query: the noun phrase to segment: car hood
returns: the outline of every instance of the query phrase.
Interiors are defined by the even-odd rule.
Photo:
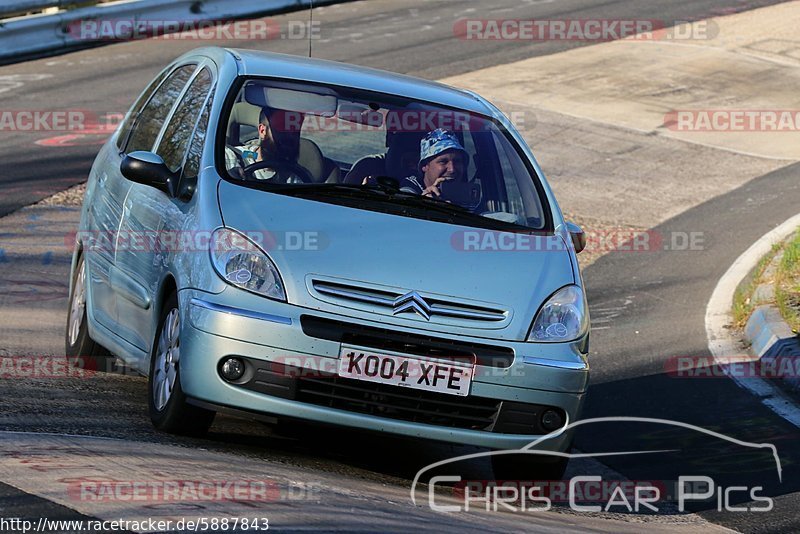
[[[426,330],[500,339],[523,340],[539,307],[557,289],[575,282],[569,253],[559,235],[535,236],[486,230],[383,213],[256,190],[221,181],[219,185],[219,204],[225,226],[257,237],[275,264],[283,278],[289,303],[311,309]],[[398,308],[369,301],[374,297],[385,301],[412,292],[440,310],[461,311],[467,314],[434,313],[427,317],[413,309],[398,313]],[[488,312],[492,317],[468,317],[471,311]]]

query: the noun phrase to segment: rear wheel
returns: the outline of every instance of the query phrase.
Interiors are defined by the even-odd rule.
[[[86,369],[104,371],[108,371],[115,358],[106,349],[97,343],[89,336],[86,305],[87,283],[86,265],[82,252],[78,258],[72,281],[71,292],[65,336],[65,353],[67,358]]]
[[[207,431],[213,420],[215,412],[188,404],[186,395],[183,393],[180,382],[180,315],[177,296],[174,292],[167,300],[161,315],[151,353],[148,386],[149,410],[152,423],[159,430],[171,433],[187,435],[202,435]]]

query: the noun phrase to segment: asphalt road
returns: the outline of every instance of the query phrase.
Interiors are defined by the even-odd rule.
[[[796,463],[800,455],[797,428],[783,420],[727,378],[674,378],[664,364],[672,357],[710,357],[704,323],[705,307],[718,280],[751,243],[797,212],[800,195],[800,165],[792,165],[754,180],[744,186],[700,205],[652,229],[663,236],[686,232],[701,232],[705,242],[701,250],[664,250],[645,253],[613,253],[600,258],[584,272],[594,320],[615,311],[607,329],[593,331],[592,385],[583,417],[636,416],[678,420],[756,443],[775,443],[785,469],[782,485],[771,485],[770,494],[778,497],[775,509],[764,519],[755,514],[706,512],[709,520],[743,531],[798,531],[800,520],[796,514],[800,484]],[[672,481],[688,468],[699,467],[721,483],[731,485],[731,480],[751,486],[770,483],[769,469],[762,464],[749,462],[734,452],[705,448],[688,432],[673,432],[653,441],[647,433],[630,431],[624,433],[624,445],[633,451],[645,445],[671,447],[679,444],[687,449],[685,455],[673,462],[643,465],[632,461],[609,462],[612,467],[634,480],[649,476]],[[620,446],[618,434],[588,432],[578,435],[577,446],[581,448]]]
[[[753,241],[796,212],[800,195],[800,166],[771,173],[673,218],[654,229],[665,236],[675,232],[703,232],[703,250],[608,254],[586,269],[585,274],[594,319],[606,319],[592,337],[592,383],[584,417],[627,415],[680,420],[752,442],[773,442],[778,448],[784,469],[783,482],[779,484],[765,459],[682,431],[663,432],[649,427],[590,427],[580,431],[575,444],[583,451],[633,450],[645,446],[682,449],[654,463],[632,459],[604,462],[629,479],[675,480],[681,474],[703,473],[726,485],[763,485],[777,501],[771,513],[718,513],[708,508],[699,512],[710,521],[741,531],[798,531],[797,429],[764,407],[748,393],[726,379],[676,379],[665,374],[664,362],[671,356],[708,356],[704,322],[705,306],[719,277]],[[223,417],[216,422],[207,440],[180,439],[155,433],[146,418],[145,382],[139,377],[108,375],[78,382],[48,382],[6,381],[0,384],[0,430],[77,433],[206,449],[317,469],[352,482],[362,479],[404,487],[419,464],[461,452],[451,447],[427,447],[340,431],[322,444],[302,431],[278,433],[266,427]],[[515,1],[492,0],[491,5],[456,1],[439,2],[371,0],[319,10],[323,42],[315,44],[317,57],[346,61],[434,79],[586,44],[579,42],[516,43],[490,42],[474,48],[452,37],[452,21],[465,17],[506,18],[639,18],[683,20],[751,8],[774,2],[706,1],[667,2]],[[198,43],[168,41],[119,44],[0,68],[0,109],[89,109],[99,112],[125,110],[144,84],[168,61]],[[50,135],[0,132],[0,216],[85,179],[98,144],[51,148],[34,145],[36,139]],[[65,513],[41,501],[0,486],[0,501],[8,511],[9,499],[21,499],[37,513]],[[303,54],[308,43],[278,40],[266,43],[234,43],[240,46]],[[386,456],[399,457],[413,446],[415,461],[386,462]],[[48,274],[66,272],[64,263],[50,264]],[[275,20],[299,19],[299,14],[285,14]],[[476,465],[476,474],[486,473],[486,465]],[[358,454],[352,451],[354,441],[360,445]]]
[[[666,2],[655,0],[619,0],[598,2],[590,0],[494,0],[480,3],[467,0],[404,0],[400,2],[372,0],[321,8],[314,14],[320,28],[320,40],[314,43],[314,57],[353,63],[433,79],[438,79],[486,67],[591,44],[585,41],[481,41],[467,42],[453,37],[454,22],[464,18],[613,19],[646,19],[661,21],[665,24],[746,10],[779,2],[767,0],[678,0]],[[144,86],[166,63],[188,50],[206,44],[262,49],[284,53],[307,55],[307,40],[276,39],[268,41],[207,42],[168,40],[121,43],[66,55],[0,67],[0,110],[86,110],[99,114],[125,112]],[[0,217],[85,179],[99,145],[59,146],[57,151],[33,145],[36,140],[57,135],[53,133],[0,131],[0,185],[4,194],[0,200]],[[307,12],[297,12],[274,17],[284,31],[290,21],[307,21]]]

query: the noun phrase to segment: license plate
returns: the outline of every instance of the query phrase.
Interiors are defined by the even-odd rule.
[[[469,393],[474,367],[470,364],[413,356],[396,355],[375,353],[364,349],[343,345],[341,350],[338,371],[339,376],[360,380],[467,397]]]

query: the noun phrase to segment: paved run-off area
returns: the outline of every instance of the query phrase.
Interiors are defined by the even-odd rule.
[[[796,2],[713,19],[719,30],[713,40],[692,43],[627,41],[599,44],[448,78],[445,82],[479,91],[508,111],[523,111],[522,130],[553,185],[563,209],[592,231],[614,228],[648,228],[796,160],[797,133],[750,133],[746,136],[729,132],[711,133],[677,132],[663,125],[671,110],[734,109],[797,109],[800,98],[796,92],[798,39],[788,31],[787,21],[799,19],[800,11]],[[79,212],[74,208],[35,206],[17,212],[0,221],[3,244],[0,321],[3,334],[3,354],[62,355],[69,251],[67,235],[75,226]],[[113,397],[120,410],[132,412],[147,427],[146,414],[131,400],[144,390],[141,378],[117,376],[86,381],[81,392],[88,400],[100,390],[120,389]],[[128,478],[150,476],[134,469],[130,448],[76,442],[50,445],[76,447],[105,455],[116,449],[118,462],[103,461],[103,468],[116,477],[121,469]],[[37,413],[8,411],[0,419],[6,428],[44,429],[47,415],[60,410],[57,402],[46,401]],[[366,483],[354,491],[336,494],[338,510],[354,501],[376,506],[407,499],[407,492],[393,489],[377,502],[363,497],[378,490]],[[92,405],[86,402],[82,432],[94,425],[106,425],[123,438],[126,432],[147,432],[109,415],[114,411],[92,412]],[[62,487],[32,477],[19,488],[70,504]],[[149,448],[140,454],[176,462],[172,450]],[[21,481],[20,465],[5,465],[3,482]],[[64,396],[64,390],[41,383],[35,390],[43,395]],[[320,480],[319,473],[293,469],[300,481]],[[598,328],[607,325],[612,312],[595,313]],[[29,446],[23,437],[5,440],[13,448]],[[585,268],[603,250],[580,256]],[[618,530],[619,524],[596,525],[597,530]],[[542,530],[564,524],[536,523]],[[127,513],[142,515],[146,511],[133,507]],[[284,472],[270,466],[280,482]],[[463,46],[479,46],[478,42],[464,42]],[[87,506],[84,513],[101,513]],[[388,528],[402,528],[390,522]]]
[[[676,111],[698,112],[772,110],[800,113],[800,40],[795,25],[800,16],[800,2],[791,2],[707,20],[708,38],[681,39],[653,38],[630,38],[498,66],[444,79],[445,83],[474,90],[521,119],[525,136],[555,189],[563,210],[591,222],[649,228],[767,172],[800,160],[800,126],[792,131],[705,131],[679,130],[672,122]],[[480,46],[479,40],[463,46]]]
[[[800,19],[800,2],[791,2],[708,20],[710,38],[685,40],[630,38],[502,65],[443,79],[444,83],[477,91],[512,116],[539,160],[564,212],[594,236],[622,229],[621,236],[648,228],[771,171],[800,160],[800,132],[676,132],[664,127],[665,118],[674,110],[784,110],[800,112],[800,39],[792,22]],[[9,304],[0,308],[0,317],[9,328],[23,327],[1,347],[12,354],[26,349],[39,354],[57,354],[63,350],[60,344],[61,310],[36,319],[37,329],[47,325],[50,336],[30,336],[24,307],[46,308],[62,304],[67,292],[67,279],[61,274],[71,251],[70,235],[78,221],[82,186],[78,186],[3,220],[1,262],[15,260],[0,281]],[[590,239],[590,248],[579,257],[584,268],[619,243],[621,239]],[[481,41],[464,41],[463,46],[481,47]],[[33,279],[26,286],[19,283],[27,277]],[[24,298],[24,294],[38,295],[33,299]]]

